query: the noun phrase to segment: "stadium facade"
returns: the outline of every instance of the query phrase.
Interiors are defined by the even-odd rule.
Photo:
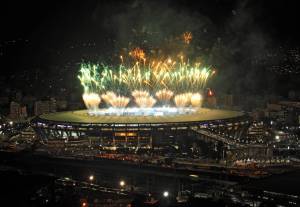
[[[249,124],[248,117],[241,112],[211,109],[202,109],[205,110],[195,114],[164,117],[157,117],[153,116],[145,117],[137,117],[125,116],[121,117],[115,116],[101,116],[95,117],[85,116],[85,111],[65,112],[54,113],[35,117],[31,122],[31,124],[38,136],[45,144],[52,140],[68,142],[70,141],[91,140],[102,146],[128,147],[132,146],[147,147],[151,148],[172,143],[181,142],[187,137],[194,136],[198,129],[213,129],[219,133],[231,133],[231,137],[241,136]]]

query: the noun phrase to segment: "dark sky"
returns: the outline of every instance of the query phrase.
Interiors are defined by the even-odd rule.
[[[29,37],[38,33],[42,36],[46,33],[54,34],[56,30],[67,34],[77,30],[80,35],[92,30],[88,26],[97,24],[93,18],[95,11],[105,7],[104,13],[109,16],[121,12],[124,5],[131,3],[135,1],[116,1],[112,0],[108,1],[98,1],[94,0],[90,1],[16,1],[12,0],[2,4],[0,12],[1,18],[1,40],[7,40],[19,37]],[[297,22],[300,18],[298,1],[263,1],[259,0],[255,1],[212,0],[200,1],[170,0],[168,1],[156,1],[162,4],[167,4],[174,8],[194,13],[197,12],[208,16],[214,22],[220,25],[229,19],[233,12],[241,2],[245,2],[246,6],[250,9],[256,24],[261,27],[275,38],[282,40],[298,40],[299,32]],[[98,23],[101,24],[101,20],[97,19]],[[102,31],[98,30],[99,34]]]

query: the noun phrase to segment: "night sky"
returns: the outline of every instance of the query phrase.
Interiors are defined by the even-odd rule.
[[[101,1],[93,0],[91,1],[45,1],[41,2],[37,1],[6,1],[6,3],[2,3],[1,10],[1,40],[9,40],[15,38],[22,37],[29,38],[39,34],[41,39],[45,36],[59,34],[62,36],[69,35],[74,36],[78,38],[83,35],[88,36],[90,31],[98,31],[90,28],[98,24],[102,24],[101,19],[95,20],[95,15],[103,16],[100,14],[94,14],[102,8],[106,11],[101,11],[107,15],[113,15],[122,12],[122,8],[135,1],[122,1]],[[183,11],[187,11],[193,13],[200,13],[206,15],[216,24],[221,25],[230,19],[233,11],[237,9],[240,4],[245,4],[253,16],[253,21],[276,39],[283,41],[298,41],[299,31],[297,27],[297,21],[300,17],[299,8],[297,1],[244,1],[222,0],[192,1],[178,0],[170,1],[156,1],[158,5],[161,4]],[[76,35],[70,34],[76,31]],[[99,27],[98,32],[102,32]]]
[[[174,0],[164,1],[120,1],[93,1],[41,1],[37,2],[29,1],[10,1],[2,3],[0,15],[1,26],[0,41],[1,45],[0,64],[2,76],[1,81],[12,88],[23,88],[30,83],[34,87],[47,87],[51,85],[49,92],[57,93],[53,88],[64,88],[68,91],[80,86],[76,77],[79,61],[100,61],[113,62],[113,56],[117,55],[118,51],[129,42],[139,43],[132,33],[133,29],[138,31],[143,30],[155,35],[155,43],[159,45],[159,39],[172,35],[178,35],[181,31],[189,30],[193,32],[196,45],[205,49],[197,51],[211,64],[218,68],[218,78],[214,81],[213,86],[227,92],[238,92],[245,91],[253,94],[262,88],[264,93],[272,92],[284,93],[288,90],[296,88],[299,74],[278,75],[266,69],[265,65],[257,67],[250,64],[255,58],[276,51],[279,47],[298,48],[299,44],[299,32],[297,22],[300,16],[298,9],[297,1],[241,1],[219,0],[195,1]],[[284,60],[269,61],[268,65],[283,64]],[[264,78],[254,80],[259,75]],[[226,87],[220,86],[226,82]],[[46,78],[42,82],[41,77]]]

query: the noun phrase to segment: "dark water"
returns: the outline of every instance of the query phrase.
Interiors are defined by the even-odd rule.
[[[298,169],[293,171],[277,175],[274,175],[269,177],[256,180],[251,180],[247,185],[248,188],[258,189],[262,189],[262,190],[275,192],[280,193],[295,195],[300,196],[300,188],[299,190],[300,182],[300,170]]]
[[[58,178],[48,176],[33,174],[24,174],[20,171],[10,170],[5,170],[0,168],[1,169],[0,174],[0,192],[1,190],[0,199],[0,206],[47,206],[45,205],[41,205],[41,203],[33,202],[32,199],[37,193],[37,191],[48,186],[49,187],[53,186],[54,181]],[[276,175],[267,178],[256,180],[252,180],[247,183],[244,187],[247,189],[256,189],[269,191],[293,195],[299,195],[300,177],[300,171],[296,171],[290,172],[284,174]],[[69,194],[64,196],[63,201],[54,205],[46,205],[49,206],[80,206],[80,195]],[[191,200],[189,204],[184,206],[239,206],[237,205],[229,205],[221,201],[215,201]],[[115,198],[112,194],[111,199]]]
[[[0,192],[1,190],[0,199],[0,206],[35,206],[30,200],[31,196],[35,194],[35,192],[43,186],[49,185],[49,184],[53,183],[54,179],[55,178],[47,176],[39,175],[25,175],[18,172],[9,170],[10,171],[0,171]]]
[[[118,196],[114,195],[104,195],[100,193],[90,192],[76,192],[71,188],[66,187],[63,189],[63,193],[64,194],[60,193],[60,200],[55,202],[49,199],[49,203],[45,203],[46,198],[38,200],[32,200],[37,197],[37,192],[39,192],[43,189],[47,189],[47,191],[51,193],[52,190],[56,191],[58,190],[53,188],[55,182],[54,182],[57,178],[53,177],[34,174],[24,174],[20,171],[10,170],[4,169],[6,170],[0,168],[0,188],[1,192],[0,199],[0,206],[14,206],[27,207],[44,206],[67,207],[65,206],[77,207],[82,206],[82,198],[86,199],[90,202],[88,206],[126,207],[128,205],[114,204],[107,205],[97,204],[93,203],[91,197],[96,197],[101,200],[102,199],[109,199],[114,201]],[[177,206],[178,207],[194,207],[203,206],[207,207],[212,206],[229,206],[221,200],[216,201],[210,200],[206,200],[192,199],[186,204],[181,205],[175,204],[165,203],[162,201],[155,206],[173,207]],[[140,197],[130,195],[125,197],[131,204],[132,207],[143,207],[143,202],[139,202]]]
[[[115,188],[120,179],[125,179],[128,184],[130,183],[144,188],[151,191],[161,192],[167,188],[171,194],[175,195],[175,191],[182,187],[189,188],[191,184],[194,185],[194,181],[191,183],[185,179],[153,175],[147,175],[147,173],[132,173],[135,171],[126,171],[124,167],[115,167],[112,165],[106,169],[103,165],[98,167],[99,163],[93,163],[89,164],[85,162],[74,161],[64,161],[38,157],[26,156],[25,155],[14,157],[10,154],[2,156],[0,162],[5,166],[14,166],[14,170],[0,166],[0,206],[45,206],[32,202],[32,198],[41,187],[52,186],[56,178],[48,175],[46,176],[38,174],[41,172],[46,172],[61,176],[67,176],[77,180],[82,180],[87,181],[88,176],[93,174],[97,182],[102,186],[107,184]],[[292,195],[299,195],[298,185],[300,187],[300,169],[290,172],[261,179],[244,181],[238,184],[244,190],[259,194],[261,191],[269,191]],[[188,206],[240,206],[236,204],[227,204],[232,201],[223,201],[224,197],[220,200],[214,201],[192,200]],[[79,206],[80,195],[72,193],[63,196],[64,203],[61,202],[59,205],[46,205],[49,206]],[[208,182],[201,181],[198,186],[200,192],[204,192],[216,188]],[[34,171],[36,174],[29,174]],[[17,170],[15,169],[22,169],[23,171]],[[196,190],[195,186],[191,187]],[[115,196],[111,195],[112,199]],[[76,203],[71,202],[76,200]],[[96,195],[101,197],[103,195]]]

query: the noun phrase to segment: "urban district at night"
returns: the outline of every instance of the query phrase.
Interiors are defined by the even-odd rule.
[[[297,27],[297,21],[300,17],[297,1],[221,0],[202,1],[174,0],[98,0],[76,1],[11,1],[2,3],[0,45],[0,184],[0,206],[107,207],[183,207],[216,206],[277,207],[300,206],[300,57],[300,34]]]

